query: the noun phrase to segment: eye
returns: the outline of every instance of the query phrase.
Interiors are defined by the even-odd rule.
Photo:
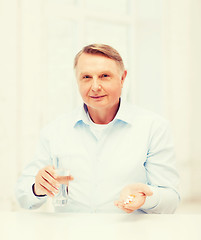
[[[85,79],[92,78],[88,75],[85,75],[84,74],[83,79]]]
[[[108,78],[110,76],[107,74],[102,74],[102,78]]]

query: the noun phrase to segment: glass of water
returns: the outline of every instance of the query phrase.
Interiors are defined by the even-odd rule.
[[[69,170],[64,168],[63,167],[60,161],[59,162],[59,157],[54,157],[53,162],[55,168],[56,174],[57,175],[56,179],[60,184],[60,188],[59,186],[58,192],[53,198],[53,203],[54,207],[61,207],[66,206],[68,199],[68,192],[67,177],[70,176]]]

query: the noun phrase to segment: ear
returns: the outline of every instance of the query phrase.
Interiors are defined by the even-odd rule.
[[[124,70],[124,71],[121,78],[121,82],[122,88],[124,83],[124,82],[127,75],[127,70]]]

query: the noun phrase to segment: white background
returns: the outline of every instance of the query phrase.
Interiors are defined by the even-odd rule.
[[[118,50],[124,59],[128,74],[123,94],[127,100],[158,113],[170,120],[174,134],[177,156],[178,168],[181,178],[181,192],[183,201],[191,201],[201,204],[201,165],[200,161],[201,109],[200,105],[201,99],[200,91],[201,87],[201,1],[196,0],[68,0],[0,0],[0,127],[0,190],[0,210],[14,210],[18,209],[13,191],[15,183],[25,165],[32,159],[37,142],[40,130],[45,124],[64,112],[70,111],[81,102],[77,89],[73,71],[73,62],[75,54],[85,45],[92,43],[104,43],[109,44]]]

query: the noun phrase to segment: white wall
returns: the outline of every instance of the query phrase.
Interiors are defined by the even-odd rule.
[[[1,191],[0,196],[0,210],[8,209],[12,209],[12,200],[11,200],[13,184],[16,179],[18,167],[17,157],[19,153],[17,147],[18,136],[19,131],[18,130],[19,118],[17,117],[18,113],[18,105],[19,73],[17,60],[18,52],[17,46],[18,42],[17,40],[18,36],[17,26],[18,26],[17,6],[17,2],[9,0],[7,1],[0,1],[0,34],[1,32],[0,41],[0,81],[1,85],[0,90],[0,155],[0,167],[1,171],[0,178],[0,187]]]
[[[201,159],[200,154],[201,142],[200,138],[201,134],[201,125],[200,127],[201,119],[201,95],[200,93],[201,85],[201,30],[200,26],[201,20],[201,1],[197,0],[192,1],[190,8],[191,10],[190,32],[191,50],[190,63],[191,61],[190,70],[190,75],[189,80],[191,84],[190,88],[192,100],[191,109],[192,107],[191,114],[191,129],[190,133],[191,153],[192,164],[193,168],[192,175],[192,195],[196,198],[201,198]]]
[[[77,92],[72,69],[73,58],[76,52],[84,45],[96,41],[108,43],[117,48],[125,59],[129,73],[125,95],[129,100],[163,115],[171,121],[174,133],[178,164],[178,168],[181,176],[181,190],[184,199],[201,199],[201,181],[199,152],[201,129],[200,124],[201,120],[200,105],[201,97],[199,93],[201,72],[200,64],[201,50],[200,46],[201,38],[200,24],[201,20],[201,2],[197,0],[139,0],[131,1],[121,0],[115,11],[103,1],[84,1],[26,0],[0,0],[0,25],[1,29],[0,44],[0,75],[1,85],[0,92],[1,122],[0,135],[0,167],[2,171],[0,178],[0,210],[17,209],[13,191],[14,184],[22,169],[32,158],[40,129],[49,121],[61,112],[70,110],[81,101]],[[75,1],[79,5],[73,5]],[[99,31],[95,34],[97,27]],[[131,5],[126,5],[127,1]]]
[[[167,18],[167,27],[166,38],[167,48],[165,49],[166,53],[166,63],[167,67],[166,72],[168,86],[167,97],[167,107],[169,117],[173,124],[179,169],[180,169],[181,181],[181,187],[184,199],[185,198],[201,199],[201,166],[199,154],[199,149],[200,143],[199,135],[201,128],[199,124],[201,113],[200,103],[201,101],[201,97],[198,92],[200,88],[200,81],[201,73],[200,64],[201,50],[200,46],[201,30],[200,26],[201,20],[201,2],[197,0],[189,0],[182,1],[178,0],[176,1],[167,1],[167,8],[169,8],[169,12]]]

